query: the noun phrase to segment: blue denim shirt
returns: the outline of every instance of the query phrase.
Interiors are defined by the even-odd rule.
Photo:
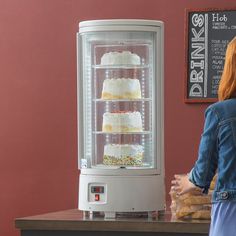
[[[213,201],[236,200],[236,98],[232,98],[221,102],[218,102],[208,107],[205,113],[205,121],[204,128],[199,147],[198,159],[195,164],[189,175],[189,180],[197,186],[202,187],[206,193],[209,189],[210,183],[217,170],[218,175],[215,189],[213,193]]]

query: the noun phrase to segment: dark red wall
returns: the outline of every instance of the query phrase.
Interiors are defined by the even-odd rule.
[[[76,121],[76,59],[75,36],[78,22],[83,20],[117,18],[142,18],[160,20],[165,21],[165,152],[167,193],[173,174],[187,172],[192,166],[197,155],[198,144],[203,122],[203,112],[207,105],[188,105],[183,102],[184,60],[184,8],[225,7],[236,6],[235,0],[200,0],[196,1],[182,0],[177,1],[165,0],[51,0],[0,0],[0,236],[14,236],[19,234],[14,228],[14,218],[40,213],[77,207],[77,141],[76,134],[77,130]]]

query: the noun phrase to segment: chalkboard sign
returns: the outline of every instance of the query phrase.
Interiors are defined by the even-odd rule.
[[[213,102],[217,101],[217,94],[219,83],[224,65],[225,52],[227,45],[236,35],[236,8],[232,9],[214,9],[192,10],[186,10],[186,68],[185,91],[185,102]]]

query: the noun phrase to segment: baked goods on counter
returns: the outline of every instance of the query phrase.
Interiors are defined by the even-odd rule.
[[[201,190],[202,189],[196,188],[192,190],[192,191],[179,196],[177,194],[173,187],[171,189],[169,195],[170,193],[171,199],[171,204],[170,208],[171,210],[172,218],[177,219],[203,219],[210,220],[211,214],[211,202],[212,192],[215,187],[216,177],[215,175],[211,183],[208,194],[203,194]]]

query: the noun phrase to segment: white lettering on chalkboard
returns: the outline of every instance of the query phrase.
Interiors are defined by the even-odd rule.
[[[199,31],[198,33],[195,29],[196,28],[192,28],[192,32],[194,36],[192,39],[193,43],[194,42],[204,41],[204,37],[200,37],[203,33],[204,35],[204,27],[202,27]]]
[[[192,70],[190,76],[190,82],[195,83],[202,83],[203,81],[203,71],[200,71],[198,74],[196,70]]]
[[[198,84],[193,84],[191,87],[189,94],[190,96],[195,97],[202,97],[202,95],[203,95],[201,86]]]
[[[219,13],[212,13],[212,21],[215,22],[215,21],[218,22],[227,22],[227,18],[225,14],[224,13],[221,17]]]
[[[198,62],[191,60],[190,65],[192,70],[193,69],[196,67],[201,67],[199,68],[204,69],[204,60],[202,60]]]
[[[193,14],[192,19],[191,18],[193,27],[191,29],[190,47],[190,80],[189,79],[190,85],[189,96],[192,97],[202,97],[203,95],[203,87],[204,89],[204,97],[206,92],[203,82],[204,83],[204,79],[204,75],[206,55],[206,37],[207,35],[205,21],[207,21],[207,17],[206,19],[203,14]]]
[[[203,14],[193,14],[192,19],[192,24],[196,27],[201,27],[204,23],[204,18]]]
[[[191,58],[194,59],[203,59],[204,57],[204,55],[205,43],[194,43],[193,42],[192,47],[194,50],[195,51],[191,52]]]

